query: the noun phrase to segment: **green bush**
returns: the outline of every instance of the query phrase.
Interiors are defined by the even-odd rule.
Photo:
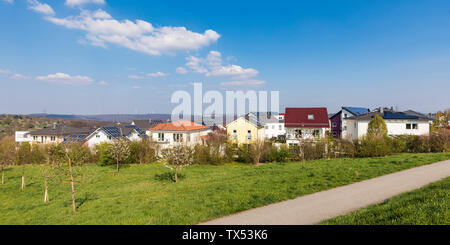
[[[243,144],[239,146],[238,146],[236,151],[237,157],[236,161],[238,162],[245,163],[252,163],[252,157],[249,144]]]
[[[106,143],[102,143],[96,146],[96,153],[98,161],[102,166],[108,165],[112,165],[116,164],[116,163],[113,157],[110,153],[109,149],[111,146],[110,144]]]
[[[387,137],[386,140],[387,140],[387,144],[390,145],[392,153],[398,153],[407,152],[407,148],[406,139],[405,137],[397,137],[393,138]]]
[[[430,151],[433,152],[449,152],[450,150],[450,130],[446,129],[440,129],[431,133],[429,138]]]
[[[194,148],[194,162],[195,164],[206,165],[218,165],[227,162],[227,158],[222,154],[220,146],[212,146],[200,145],[196,145]]]
[[[371,136],[365,136],[360,139],[356,145],[356,150],[355,152],[357,157],[375,157],[386,156],[392,153],[392,150],[390,145],[389,145],[387,137]]]

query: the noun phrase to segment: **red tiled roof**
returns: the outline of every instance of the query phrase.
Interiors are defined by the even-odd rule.
[[[329,122],[327,108],[286,108],[285,119],[285,127],[309,127],[320,128],[329,127]],[[314,119],[308,119],[308,115],[313,115]]]
[[[150,130],[155,131],[189,131],[207,129],[210,128],[193,122],[187,121],[175,121],[177,122],[167,123],[161,123],[150,129]]]

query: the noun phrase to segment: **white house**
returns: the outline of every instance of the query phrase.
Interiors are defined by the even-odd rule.
[[[206,126],[198,124],[188,121],[176,121],[178,122],[164,123],[160,123],[153,127],[150,131],[152,140],[158,143],[161,147],[161,149],[169,148],[178,144],[182,144],[190,146],[193,146],[197,144],[203,144],[202,137],[207,135],[212,132],[212,129]]]
[[[15,142],[20,143],[27,142],[31,142],[32,140],[30,133],[30,131],[16,131],[15,134]]]
[[[101,127],[97,129],[92,133],[85,138],[85,143],[89,148],[93,148],[97,145],[103,143],[112,143],[114,139],[121,138],[125,138],[131,141],[135,141],[140,140],[143,138],[147,138],[147,135],[140,129],[134,125],[127,125],[125,126],[109,126]]]
[[[329,123],[327,108],[286,108],[285,118],[286,138],[286,143],[289,145],[294,145],[298,144],[301,140],[311,140],[323,138],[327,135],[325,134],[330,131],[330,121]]]
[[[347,139],[357,139],[367,134],[368,126],[370,121],[373,117],[377,115],[383,118],[386,124],[388,131],[388,136],[409,135],[428,135],[430,130],[429,119],[407,114],[402,112],[396,112],[388,110],[388,111],[381,109],[380,111],[376,111],[363,115],[350,117],[346,119],[347,131]]]

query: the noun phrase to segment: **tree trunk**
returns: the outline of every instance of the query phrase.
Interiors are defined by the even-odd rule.
[[[118,173],[119,171],[119,161],[117,157],[116,162],[116,169]]]
[[[175,167],[175,181],[177,184],[178,180],[177,175],[178,169],[179,168]]]
[[[77,212],[76,201],[75,197],[74,180],[72,170],[71,160],[69,158],[69,169],[71,181],[72,195],[72,202],[73,212]]]
[[[44,201],[45,203],[49,201],[48,190],[48,185],[47,176],[45,176],[44,179],[45,188]]]
[[[22,171],[22,184],[21,188],[22,190],[25,189],[26,186],[25,181],[25,166],[23,166]]]
[[[1,183],[3,186],[4,182],[4,168],[3,164],[1,168],[2,174],[2,179]]]

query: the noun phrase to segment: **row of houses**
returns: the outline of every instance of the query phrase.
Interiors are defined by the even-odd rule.
[[[57,144],[65,142],[79,142],[92,149],[100,143],[110,143],[119,138],[124,138],[131,141],[150,139],[159,144],[161,149],[167,148],[177,144],[183,144],[192,146],[198,144],[204,144],[206,137],[216,130],[223,128],[229,140],[238,144],[248,144],[258,140],[275,140],[293,146],[306,139],[320,139],[330,134],[337,138],[357,139],[366,134],[370,120],[376,115],[380,116],[385,120],[388,130],[388,134],[392,136],[399,135],[428,135],[431,121],[429,117],[413,111],[397,112],[392,109],[381,108],[371,111],[367,108],[353,107],[344,107],[337,113],[329,116],[327,108],[286,108],[284,113],[249,113],[236,119],[223,127],[210,127],[188,121],[169,122],[165,123],[148,120],[137,120],[127,124],[114,124],[97,128],[87,128],[81,129],[60,125],[33,131],[16,131],[16,142],[25,142],[45,144],[53,143]]]

